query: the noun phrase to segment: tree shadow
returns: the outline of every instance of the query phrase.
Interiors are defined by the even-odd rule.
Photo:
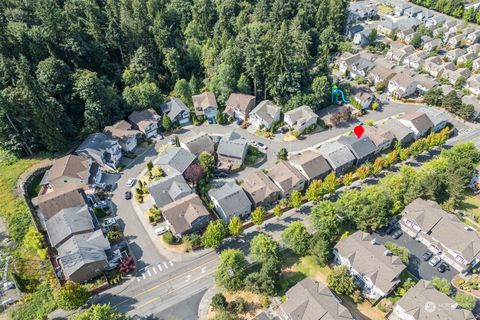
[[[97,304],[109,304],[119,312],[126,313],[135,309],[135,304],[139,301],[134,298],[121,295],[118,295],[107,292],[104,292],[91,299],[91,302]]]

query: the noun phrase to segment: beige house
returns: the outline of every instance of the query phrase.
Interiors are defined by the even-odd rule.
[[[323,179],[332,169],[325,158],[320,154],[311,150],[306,150],[302,152],[291,156],[290,156],[289,160],[290,164],[294,167],[309,181],[316,179]]]
[[[201,199],[197,194],[193,193],[168,204],[161,208],[163,216],[167,222],[169,229],[175,237],[179,238],[186,234],[202,231],[207,225],[210,220],[210,214],[203,204]]]
[[[194,110],[197,117],[204,117],[210,123],[216,123],[216,115],[218,108],[217,102],[214,93],[208,91],[201,94],[192,96]]]
[[[281,191],[277,186],[266,174],[261,171],[253,171],[244,178],[241,186],[245,191],[254,205],[255,207],[260,206],[268,207],[273,204],[279,199],[281,195]]]
[[[267,175],[268,175],[281,191],[282,197],[288,197],[293,190],[301,191],[305,188],[306,178],[296,169],[292,165],[285,161],[283,161],[278,163],[272,168],[270,170]]]
[[[132,112],[128,118],[130,122],[133,126],[144,134],[147,139],[153,137],[157,135],[157,131],[159,127],[159,122],[161,121],[161,117],[158,114],[153,108],[150,108],[145,110]]]
[[[226,103],[226,107],[224,112],[231,117],[236,119],[245,120],[248,116],[250,112],[255,106],[256,101],[255,96],[241,93],[232,93]]]
[[[117,140],[119,143],[123,151],[128,152],[133,151],[137,145],[137,139],[143,134],[138,130],[132,129],[132,125],[124,120],[121,120],[111,126],[104,127],[104,133]]]
[[[304,105],[300,107],[284,113],[284,120],[287,125],[291,128],[301,133],[306,129],[313,125],[316,125],[318,119],[318,115],[314,112],[312,110],[309,106]]]

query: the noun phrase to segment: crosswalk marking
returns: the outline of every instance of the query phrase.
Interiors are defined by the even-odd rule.
[[[150,278],[151,276],[150,270],[147,270],[147,272],[149,276]]]
[[[171,267],[172,265],[173,267],[173,262],[171,261],[169,261]]]
[[[168,266],[166,262],[163,263],[166,269],[168,269]]]
[[[156,275],[157,273],[157,272],[155,268],[156,267],[152,267],[152,271],[153,270]]]
[[[144,268],[138,269],[139,275],[136,279],[137,279],[137,283],[141,281],[140,277],[140,273],[141,273],[141,277],[145,280],[148,274],[148,277],[152,277],[152,275],[155,275],[169,268],[169,266],[173,268],[174,264],[172,261],[165,261],[160,263],[155,267],[156,266],[148,266]],[[202,274],[206,272],[206,267],[203,267],[201,270]],[[191,276],[189,274],[186,281],[189,281]],[[158,272],[156,268],[157,266],[158,268]],[[153,274],[152,272],[153,269]]]
[[[146,279],[145,273],[142,274],[143,279]]]
[[[162,267],[161,264],[158,264],[158,267],[160,271],[162,271]]]

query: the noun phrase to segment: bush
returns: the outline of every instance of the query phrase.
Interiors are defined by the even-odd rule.
[[[477,300],[473,296],[457,291],[457,292],[454,299],[459,305],[461,307],[468,310],[473,310],[475,307]]]
[[[260,300],[260,305],[265,309],[269,307],[270,303],[268,296],[262,296]]]
[[[360,290],[356,289],[352,295],[352,299],[354,302],[354,303],[358,304],[363,302],[364,300],[364,298]]]
[[[244,312],[246,303],[244,299],[240,297],[237,297],[231,304],[231,311],[235,314],[240,314]]]
[[[228,304],[227,303],[225,296],[221,293],[217,293],[212,297],[211,306],[214,310],[226,310]]]
[[[409,260],[409,257],[410,253],[408,249],[404,247],[395,244],[395,243],[388,241],[384,244],[385,248],[391,251],[393,255],[398,256],[401,260],[403,263],[407,264]]]
[[[169,231],[165,233],[164,233],[162,237],[164,241],[168,244],[173,244],[175,241],[173,234]]]
[[[190,248],[190,249],[194,250],[202,246],[202,237],[198,234],[188,234],[190,235],[185,235],[183,238],[184,242],[188,244]]]

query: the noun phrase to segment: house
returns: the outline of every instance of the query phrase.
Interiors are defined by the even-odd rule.
[[[383,20],[385,21],[381,21],[377,26],[377,32],[382,35],[387,36],[391,34],[393,32],[398,28],[398,24],[393,22],[389,20]]]
[[[480,70],[480,58],[478,58],[474,60],[472,64],[472,71],[475,72],[479,70]]]
[[[397,119],[404,125],[414,132],[415,140],[427,134],[429,130],[433,127],[433,124],[426,114],[418,111],[416,112],[408,113]]]
[[[161,118],[153,108],[150,108],[145,110],[139,111],[135,111],[130,114],[128,118],[130,122],[133,126],[144,134],[147,139],[149,139],[156,136]]]
[[[436,15],[426,20],[425,26],[432,29],[437,27],[444,23],[446,20],[446,18],[442,15]]]
[[[406,57],[403,62],[406,67],[417,71],[422,67],[424,66],[425,60],[428,56],[427,55],[424,51],[418,51],[420,52],[415,52],[415,53]]]
[[[477,30],[467,35],[466,40],[466,44],[469,45],[477,44],[480,40],[480,30]]]
[[[367,136],[363,136],[359,138],[351,136],[349,137],[345,136],[341,136],[337,141],[341,144],[345,145],[349,149],[356,159],[355,164],[360,165],[369,160],[373,157],[377,150],[376,145]]]
[[[75,235],[70,238],[57,249],[58,253],[58,261],[63,271],[65,278],[78,283],[82,283],[91,279],[103,273],[104,269],[108,267],[107,254],[106,256],[105,250],[110,250],[110,245],[108,241],[104,236],[101,230],[98,230],[93,232]]]
[[[149,193],[153,199],[158,208],[161,208],[166,205],[182,198],[192,193],[192,190],[185,180],[182,174],[179,173],[164,177],[149,184],[148,187]]]
[[[389,81],[388,86],[388,90],[391,95],[400,98],[404,98],[409,96],[415,93],[417,84],[418,83],[415,79],[408,75],[404,73],[398,73]]]
[[[480,101],[475,97],[466,95],[462,97],[462,103],[469,105],[472,105],[474,108],[474,113],[472,117],[473,122],[474,121],[478,121],[479,118],[480,120]]]
[[[237,166],[241,166],[247,154],[248,148],[248,141],[237,133],[233,131],[230,131],[221,138],[217,148],[217,152],[218,160],[222,162]]]
[[[184,139],[180,142],[180,146],[193,154],[198,157],[201,152],[205,151],[211,154],[215,153],[214,152],[214,143],[211,138],[207,133],[203,132],[199,132],[195,134]]]
[[[76,207],[62,209],[55,215],[46,221],[45,225],[49,240],[52,247],[58,248],[73,236],[80,234],[93,232],[95,228],[93,223],[91,214],[87,205],[83,205]]]
[[[442,46],[442,42],[440,39],[436,38],[433,39],[424,43],[423,46],[423,50],[427,53],[431,52],[441,47]]]
[[[466,86],[465,86],[470,92],[472,94],[476,96],[478,96],[480,93],[480,76],[476,75],[475,75],[467,79]]]
[[[448,32],[455,34],[460,33],[464,32],[463,31],[468,29],[466,24],[462,22],[458,21],[457,23],[448,29]],[[473,30],[470,32],[468,33],[472,33],[475,31]]]
[[[448,114],[445,110],[439,108],[431,107],[424,107],[419,109],[418,108],[418,112],[421,112],[427,115],[427,116],[433,124],[432,131],[437,132],[441,130],[446,126],[449,121]]]
[[[208,191],[208,195],[221,219],[227,222],[235,215],[241,218],[246,218],[250,214],[252,205],[248,197],[243,189],[235,183],[230,182],[225,184],[219,188],[214,188]]]
[[[289,160],[290,164],[295,168],[309,181],[316,179],[321,179],[325,178],[332,169],[324,157],[318,153],[311,150],[306,150],[302,152],[291,156],[290,155]]]
[[[306,129],[317,124],[318,116],[309,106],[304,105],[302,106],[284,113],[284,122],[292,129],[297,131],[301,133]]]
[[[267,174],[270,179],[277,185],[281,192],[282,198],[288,197],[293,190],[301,191],[305,188],[306,182],[306,178],[294,167],[286,161],[281,161],[271,168]]]
[[[439,85],[439,81],[428,76],[421,74],[418,75],[414,77],[418,81],[417,88],[416,88],[419,94],[423,95],[424,94],[429,90],[430,90],[434,88]]]
[[[229,97],[226,103],[226,107],[224,113],[235,119],[245,120],[248,116],[250,112],[255,106],[256,101],[255,96],[245,94],[241,93],[232,93]]]
[[[464,36],[462,35],[455,35],[457,36],[450,37],[448,40],[447,45],[448,47],[453,49],[458,47],[463,39],[464,39]]]
[[[181,238],[183,235],[202,231],[208,224],[210,220],[210,214],[203,204],[201,199],[197,194],[193,193],[188,195],[162,207],[162,214],[167,223],[169,229],[176,238]]]
[[[448,28],[446,29],[450,30],[450,28],[452,28],[457,25],[457,21],[453,19],[450,19],[446,21],[443,25],[443,27]]]
[[[341,175],[345,172],[352,167],[356,159],[349,149],[349,148],[344,145],[337,142],[331,143],[326,143],[321,146],[318,153],[322,154],[334,171],[336,172],[337,176]]]
[[[39,212],[44,219],[47,220],[51,218],[58,213],[62,209],[70,208],[82,206],[87,204],[87,199],[85,194],[83,190],[77,186],[73,185],[68,187],[58,189],[38,196],[32,199],[32,204],[39,209]]]
[[[388,319],[407,320],[438,319],[461,320],[474,320],[476,319],[472,312],[460,308],[457,302],[451,298],[437,290],[430,281],[420,280],[414,287],[410,288],[402,298],[398,300],[394,307],[391,315]]]
[[[249,117],[251,124],[257,127],[270,129],[274,123],[279,121],[281,113],[281,108],[269,100],[263,100],[251,111]]]
[[[409,4],[400,3],[396,3],[394,7],[394,15],[397,16],[401,16],[403,15],[405,10],[411,7]]]
[[[368,55],[363,55],[363,56],[359,53],[355,54],[344,54],[339,60],[338,64],[340,72],[344,74],[353,78],[357,77],[366,77],[368,71],[374,67],[374,63],[370,60]]]
[[[333,250],[335,263],[346,266],[354,277],[357,283],[362,289],[365,296],[374,300],[378,300],[392,292],[400,282],[400,275],[406,268],[399,257],[393,255],[382,245],[377,243],[373,236],[362,231],[358,231],[344,238],[339,241]]]
[[[416,15],[417,20],[424,22],[428,21],[428,19],[432,18],[434,15],[430,11],[424,10],[420,12]]]
[[[395,137],[393,133],[383,128],[379,128],[371,126],[364,126],[364,133],[363,135],[367,137],[372,141],[376,148],[376,153],[378,153],[389,148],[392,144]]]
[[[370,108],[370,107],[374,100],[374,96],[368,92],[367,92],[365,87],[355,87],[354,89],[353,87],[353,92],[352,96],[355,101],[360,105],[363,110]]]
[[[397,48],[393,48],[388,51],[386,57],[387,59],[395,61],[400,64],[404,62],[402,61],[408,56],[414,53],[415,52],[415,48],[411,45],[407,45],[402,47]]]
[[[415,139],[415,135],[413,131],[408,127],[402,124],[399,120],[395,119],[390,119],[385,122],[378,127],[389,131],[395,136],[395,140],[399,142],[403,147]]]
[[[102,178],[102,173],[97,163],[93,162],[92,159],[70,154],[61,158],[54,160],[52,166],[45,173],[40,183],[40,185],[44,188],[44,192],[48,192],[48,189],[55,190],[59,190],[67,186],[76,186],[85,190],[87,190],[92,187],[102,186],[101,180]]]
[[[476,44],[469,45],[467,49],[467,53],[473,53],[477,57],[480,52],[480,43],[474,43]],[[472,61],[474,59],[473,57]]]
[[[209,123],[216,123],[216,115],[218,107],[216,99],[214,93],[208,91],[201,94],[192,96],[194,110],[197,117],[205,117]]]
[[[141,131],[132,129],[132,125],[123,120],[117,122],[111,126],[106,126],[104,129],[104,133],[108,135],[111,138],[117,140],[121,147],[124,152],[130,152],[134,150],[137,145],[138,138],[141,136]]]
[[[386,84],[387,84],[390,79],[396,74],[391,68],[388,68],[379,64],[377,64],[370,72],[368,76],[368,80],[373,84],[375,85],[378,83],[382,82]]]
[[[293,320],[328,319],[351,320],[355,319],[347,308],[342,305],[340,298],[335,295],[326,285],[313,280],[309,278],[306,278],[297,283],[286,292],[286,299],[279,307],[277,313],[281,320]]]
[[[443,68],[443,63],[441,59],[437,56],[433,56],[433,57],[428,58],[425,60],[424,67],[425,72],[426,72],[433,77],[440,77],[444,69]]]
[[[185,125],[190,123],[190,111],[188,107],[179,99],[175,97],[169,97],[168,101],[160,106],[163,113],[167,115],[170,120],[174,123],[181,125]]]
[[[448,80],[450,84],[454,85],[456,84],[458,80],[463,78],[465,80],[470,77],[471,73],[469,69],[467,68],[461,68],[454,71],[448,70],[444,70],[442,74],[442,78]]]
[[[363,30],[359,31],[354,34],[352,38],[352,42],[357,45],[359,45],[363,47],[369,44],[370,38],[369,40],[369,36],[371,33],[372,29],[370,28],[364,28],[362,27]]]
[[[456,48],[447,52],[445,56],[449,61],[454,62],[460,57],[466,54],[466,50],[460,48]]]
[[[415,238],[428,247],[429,250],[440,257],[451,266],[460,272],[466,272],[480,261],[480,236],[478,232],[462,223],[455,215],[445,212],[437,203],[430,200],[425,200],[418,198],[404,208],[400,222],[401,229],[410,236]]]
[[[473,61],[476,56],[476,54],[467,51],[467,53],[462,56],[461,56],[457,59],[457,63],[465,63],[470,60],[471,61]]]
[[[154,162],[154,164],[159,166],[165,171],[167,175],[176,174],[178,173],[183,174],[190,165],[196,160],[196,156],[192,153],[183,148],[177,147],[170,147],[160,154],[160,155]]]
[[[404,29],[400,29],[397,33],[397,39],[401,40],[407,43],[409,43],[415,32],[413,29],[414,28],[408,28]]]
[[[266,174],[261,171],[253,171],[243,178],[243,182],[241,186],[245,191],[249,197],[251,201],[255,207],[261,206],[266,207],[270,206],[276,202],[280,198],[281,194],[280,190],[277,186]]]
[[[404,11],[404,15],[411,18],[413,17],[417,17],[418,14],[422,12],[422,11],[419,7],[413,6],[412,7],[406,8]]]
[[[89,135],[83,142],[75,151],[77,155],[92,159],[94,161],[99,165],[106,168],[112,169],[116,170],[119,164],[122,156],[121,148],[119,142],[109,137],[103,133],[95,133]]]
[[[363,31],[364,30],[364,26],[360,24],[354,24],[356,25],[351,25],[347,27],[345,33],[346,31],[346,36],[351,40],[353,40],[354,36],[358,33]]]
[[[375,4],[362,2],[363,3],[350,3],[348,7],[348,21],[351,22],[355,22],[359,20],[363,20],[376,17],[378,14],[377,8]]]

